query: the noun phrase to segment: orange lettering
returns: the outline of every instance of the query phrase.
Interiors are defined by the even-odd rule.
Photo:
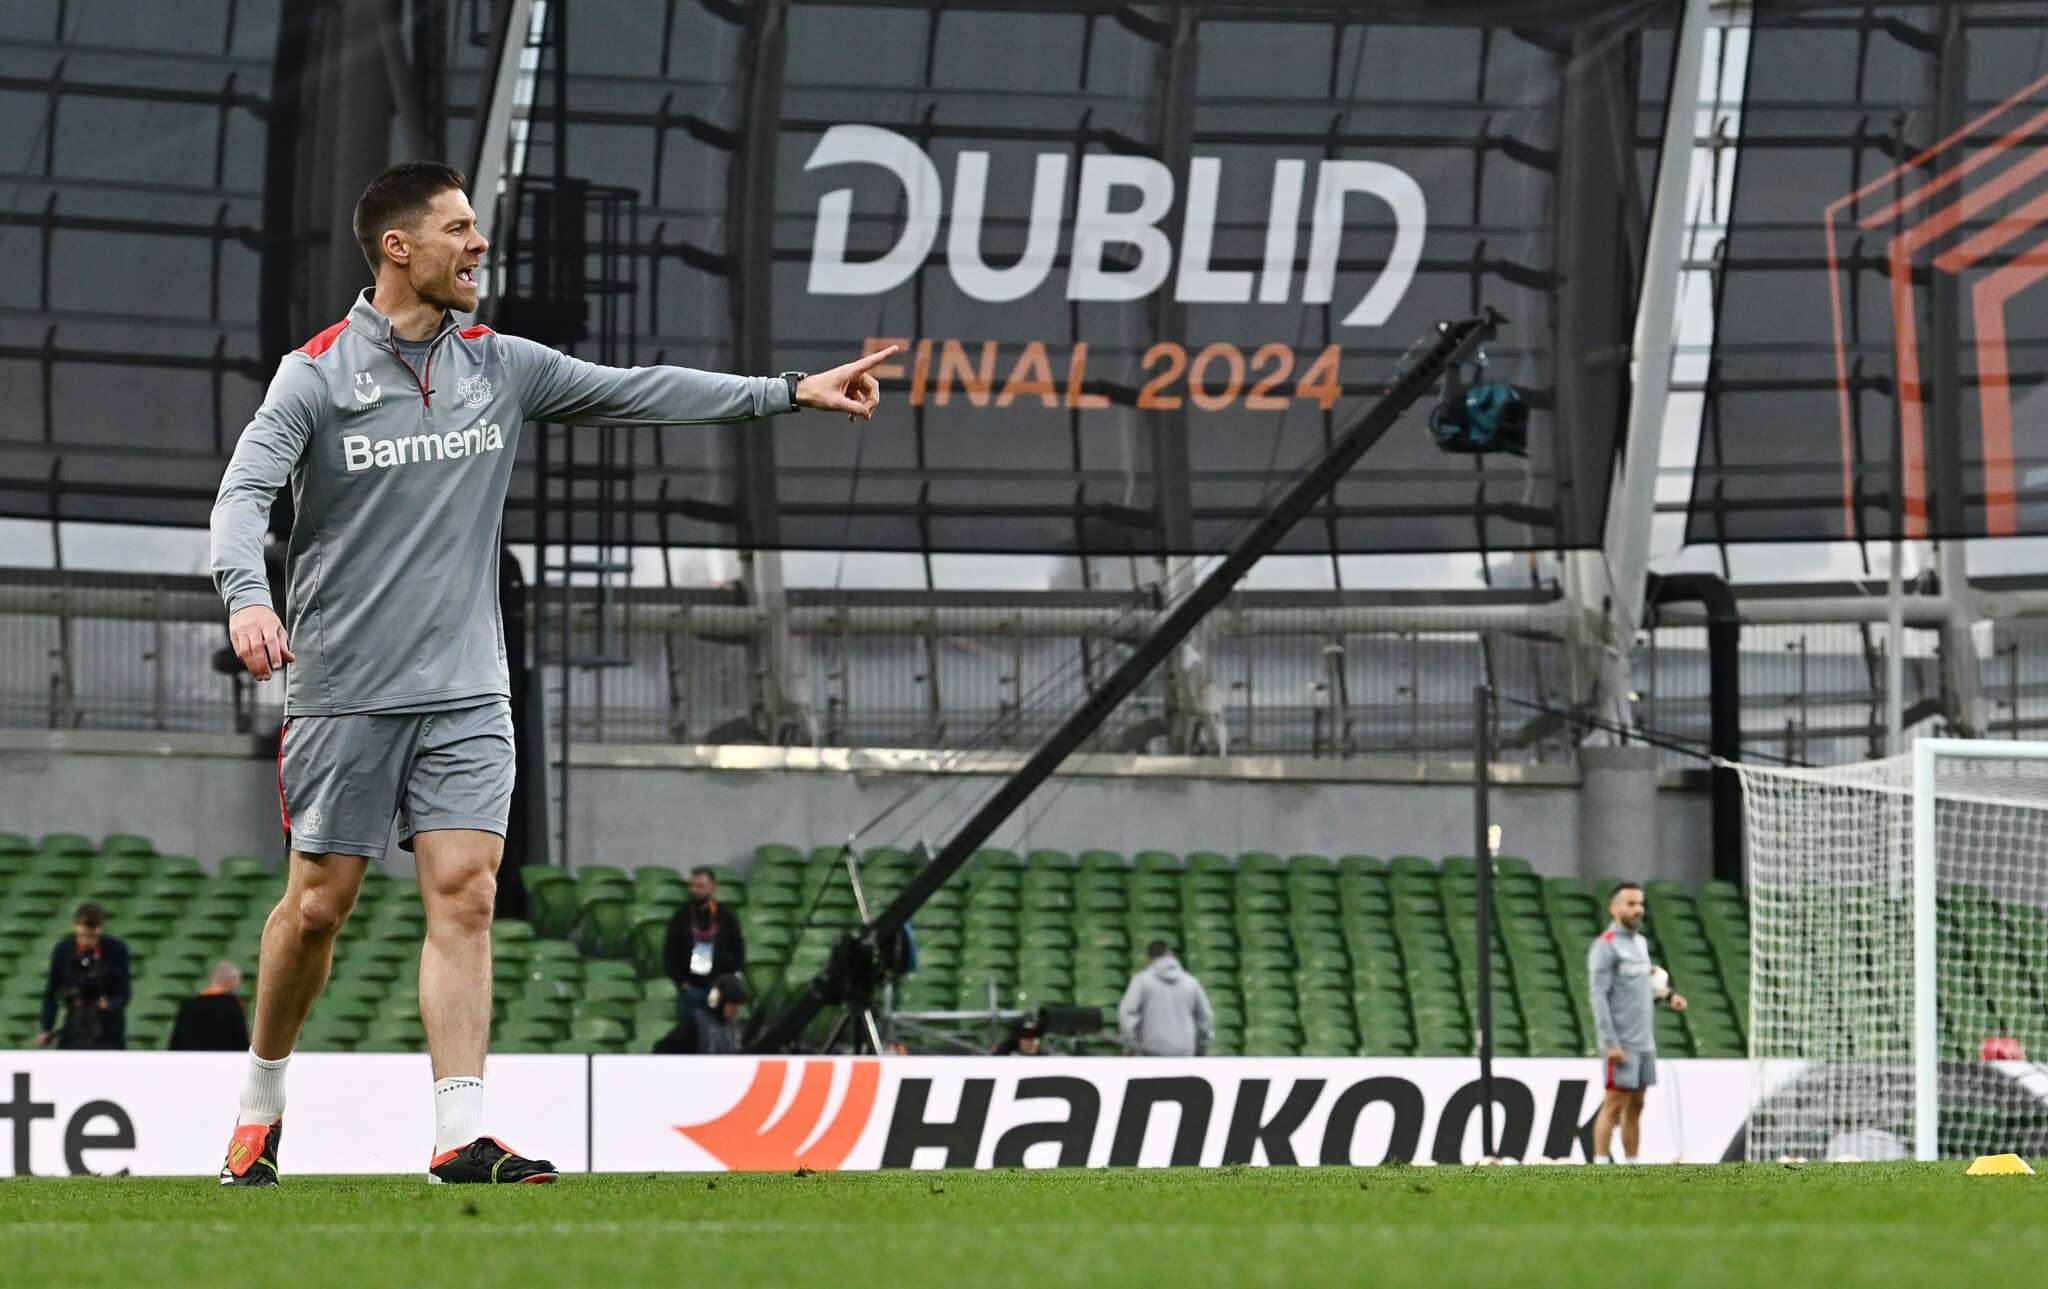
[[[1250,361],[1252,375],[1258,375],[1261,364],[1271,361],[1274,365],[1272,371],[1254,383],[1245,401],[1247,410],[1271,411],[1287,409],[1287,399],[1269,392],[1285,380],[1291,372],[1295,361],[1293,350],[1285,344],[1274,342],[1259,346]]]
[[[948,339],[942,343],[934,402],[941,407],[948,404],[952,380],[957,374],[963,391],[974,406],[987,406],[992,383],[997,345],[994,340],[983,341],[979,369],[969,366],[966,350],[959,341]]]
[[[1161,341],[1148,348],[1141,361],[1141,367],[1149,372],[1156,362],[1163,364],[1160,371],[1141,388],[1136,400],[1136,407],[1146,410],[1173,410],[1182,406],[1182,396],[1163,392],[1167,387],[1180,378],[1187,366],[1187,355],[1184,346],[1170,341]]]
[[[927,338],[917,340],[915,351],[912,376],[912,386],[909,402],[914,406],[923,404],[925,396],[930,365],[931,341]]]
[[[862,357],[886,350],[893,346],[902,349],[909,349],[911,341],[907,338],[869,337],[864,340]],[[871,374],[879,381],[884,380],[900,379],[906,374],[901,362],[886,362],[869,369]]]
[[[1206,346],[1193,360],[1188,377],[1189,396],[1196,406],[1205,410],[1220,410],[1235,400],[1241,390],[1245,372],[1244,356],[1237,346],[1223,341]],[[1204,375],[1210,363],[1217,359],[1223,360],[1228,376],[1227,383],[1222,392],[1212,394],[1206,389]]]
[[[1048,352],[1043,342],[1031,341],[1024,347],[996,399],[996,407],[1007,407],[1018,397],[1036,395],[1045,408],[1058,407],[1057,391],[1050,369]]]
[[[1065,397],[1065,405],[1070,409],[1085,410],[1107,407],[1110,402],[1106,395],[1084,393],[1088,344],[1084,342],[1075,342],[1070,357]]]
[[[1295,390],[1295,397],[1315,400],[1327,414],[1344,392],[1339,380],[1341,356],[1341,348],[1333,343],[1323,350],[1303,375]]]

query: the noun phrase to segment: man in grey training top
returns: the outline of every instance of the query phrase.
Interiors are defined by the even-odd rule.
[[[344,318],[285,357],[226,469],[211,520],[212,566],[238,657],[260,681],[289,663],[278,775],[289,868],[287,889],[263,931],[248,1069],[221,1180],[226,1185],[276,1185],[287,1059],[330,970],[334,941],[356,900],[368,859],[382,856],[394,818],[416,858],[427,925],[419,975],[421,1016],[432,1058],[436,1132],[428,1173],[436,1182],[553,1182],[554,1165],[520,1157],[483,1132],[483,1073],[491,1010],[490,922],[514,775],[509,681],[497,591],[500,518],[524,422],[655,426],[740,421],[812,407],[870,417],[879,400],[871,369],[893,350],[818,374],[744,378],[673,367],[602,368],[449,316],[477,308],[476,269],[486,248],[458,171],[434,162],[406,162],[372,180],[354,211],[353,230],[375,277]],[[289,482],[294,500],[285,620],[278,619],[265,575],[262,544],[273,495]]]
[[[1610,1163],[1610,1141],[1618,1122],[1628,1162],[1635,1159],[1639,1147],[1640,1117],[1647,1089],[1656,1082],[1656,1054],[1653,1011],[1660,996],[1650,959],[1648,939],[1641,932],[1646,908],[1642,887],[1632,882],[1619,885],[1610,896],[1611,925],[1592,942],[1588,957],[1590,1003],[1599,1046],[1605,1056],[1606,1092],[1593,1126],[1593,1162]],[[1685,998],[1673,991],[1663,995],[1674,1012],[1686,1010]]]

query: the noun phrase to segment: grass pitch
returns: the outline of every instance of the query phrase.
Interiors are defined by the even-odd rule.
[[[571,1176],[555,1187],[435,1188],[416,1180],[292,1177],[277,1191],[224,1191],[208,1179],[32,1179],[0,1182],[0,1284],[35,1285],[448,1286],[452,1284],[577,1285],[857,1286],[1132,1285],[1568,1285],[1862,1285],[2008,1283],[2038,1277],[2048,1264],[2048,1177],[1966,1178],[1957,1165],[1734,1165],[1687,1167],[1257,1169],[958,1173]]]

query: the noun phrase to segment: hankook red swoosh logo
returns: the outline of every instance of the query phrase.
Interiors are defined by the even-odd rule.
[[[797,1062],[802,1068],[795,1095],[785,1112],[771,1124],[769,1119],[781,1095],[792,1061],[765,1058],[757,1063],[752,1081],[738,1103],[718,1118],[694,1125],[675,1125],[676,1130],[734,1171],[832,1170],[842,1166],[868,1124],[879,1086],[879,1063],[873,1059],[842,1062],[815,1060]],[[849,1079],[844,1097],[828,1124],[824,1116],[837,1063],[849,1066]]]

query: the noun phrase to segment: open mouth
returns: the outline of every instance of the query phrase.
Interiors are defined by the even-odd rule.
[[[474,289],[476,285],[476,266],[472,265],[458,270],[456,276],[458,284],[468,288]]]

